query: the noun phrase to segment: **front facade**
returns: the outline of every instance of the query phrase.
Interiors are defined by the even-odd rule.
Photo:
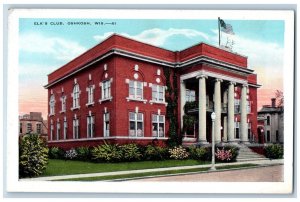
[[[258,111],[258,136],[262,136],[263,138],[263,142],[261,143],[281,143],[281,145],[284,141],[284,111],[282,106],[276,106],[275,101],[276,103],[276,98],[272,98],[271,101],[271,105],[264,105],[261,110]]]
[[[248,142],[257,141],[257,89],[256,76],[253,71],[247,68],[247,58],[243,56],[203,43],[199,44],[178,52],[174,52],[143,43],[114,34],[107,39],[57,70],[48,75],[48,84],[44,87],[48,89],[49,114],[48,121],[48,134],[49,146],[58,146],[64,148],[68,148],[80,146],[92,146],[100,144],[106,141],[119,144],[133,142],[140,144],[148,144],[155,140],[163,144],[168,140],[171,126],[167,108],[175,105],[175,118],[178,122],[177,133],[184,143],[207,143],[211,141],[212,124],[210,116],[213,110],[216,114],[215,127],[215,138],[217,142]],[[191,116],[196,120],[193,125],[194,130],[185,132],[184,117]],[[184,110],[187,103],[196,107]]]

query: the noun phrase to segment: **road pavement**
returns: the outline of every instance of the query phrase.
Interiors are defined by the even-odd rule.
[[[220,171],[212,172],[207,172],[196,174],[188,174],[172,176],[168,176],[148,178],[132,180],[129,181],[134,182],[144,182],[148,181],[157,182],[281,182],[284,180],[283,165],[274,165],[270,166],[235,170]]]

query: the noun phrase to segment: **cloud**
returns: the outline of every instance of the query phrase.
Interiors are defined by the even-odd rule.
[[[19,50],[24,52],[40,54],[46,55],[54,57],[54,59],[64,61],[68,61],[72,59],[87,50],[87,49],[76,42],[58,37],[48,37],[40,33],[32,32],[28,32],[26,33],[20,34],[19,43]]]
[[[122,35],[137,40],[157,46],[163,46],[170,37],[175,36],[183,36],[191,39],[192,38],[201,37],[207,40],[209,40],[209,36],[207,34],[191,29],[180,29],[170,28],[166,30],[157,28],[152,28],[154,29],[149,29],[142,32],[136,35],[130,35],[126,33],[119,33]],[[114,33],[108,32],[102,35],[95,35],[93,38],[98,41],[104,40],[106,38],[110,35]]]

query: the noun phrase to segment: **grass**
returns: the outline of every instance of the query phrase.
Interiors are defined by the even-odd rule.
[[[209,170],[211,168],[195,168],[191,169],[185,169],[166,171],[153,172],[141,173],[132,174],[116,175],[106,176],[92,177],[80,178],[76,178],[61,180],[57,180],[60,181],[94,181],[113,180],[119,180],[126,179],[143,177],[156,176],[180,174],[185,174],[197,172],[201,172]],[[239,168],[252,167],[257,165],[255,164],[244,164],[240,165],[236,165],[222,166],[217,167],[218,170],[222,170]]]
[[[116,171],[137,170],[141,169],[162,168],[180,166],[184,166],[199,165],[208,164],[211,162],[206,162],[188,159],[189,160],[175,160],[153,161],[127,162],[117,163],[98,163],[78,161],[70,161],[50,159],[46,171],[40,176],[57,176],[62,175],[81,174],[92,173],[111,172]]]

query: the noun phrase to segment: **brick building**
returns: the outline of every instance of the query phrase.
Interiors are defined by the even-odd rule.
[[[284,110],[283,106],[276,106],[276,99],[272,97],[271,101],[271,105],[264,105],[261,110],[258,111],[258,134],[259,139],[262,139],[261,143],[283,143],[284,141]]]
[[[206,143],[211,141],[211,131],[212,127],[210,115],[214,109],[217,118],[215,122],[216,142],[249,142],[257,139],[257,87],[256,74],[247,67],[247,57],[203,43],[197,44],[181,51],[171,51],[114,34],[102,42],[55,71],[48,75],[48,83],[45,87],[48,91],[48,129],[49,145],[67,148],[86,145],[91,146],[101,144],[104,140],[115,143],[136,142],[140,144],[148,144],[155,140],[161,143],[168,141],[170,128],[170,119],[167,115],[167,108],[171,106],[170,100],[178,98],[175,102],[178,125],[177,132],[184,143]],[[184,116],[195,117],[194,130],[184,133]],[[185,109],[185,103],[194,104],[194,108]],[[173,94],[169,96],[170,88],[174,89]]]
[[[30,114],[25,114],[21,116],[19,116],[19,135],[24,135],[28,133],[34,133],[47,137],[47,121],[42,119],[42,113],[40,112],[30,112]]]

